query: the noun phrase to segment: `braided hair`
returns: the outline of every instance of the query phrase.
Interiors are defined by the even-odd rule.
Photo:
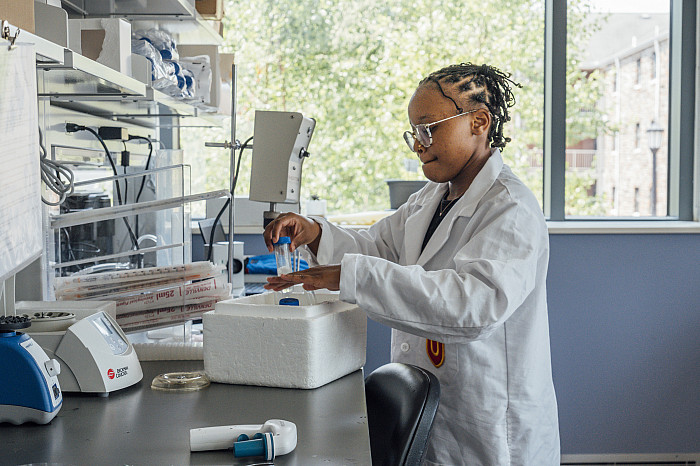
[[[511,139],[503,136],[503,124],[511,119],[507,109],[515,105],[515,98],[511,90],[511,85],[522,88],[521,84],[517,83],[510,79],[511,74],[503,72],[494,67],[484,64],[480,66],[469,63],[448,66],[432,73],[420,82],[420,86],[432,81],[436,84],[443,95],[454,103],[459,113],[464,111],[454,99],[445,94],[441,82],[455,87],[459,95],[470,103],[481,103],[487,107],[494,120],[489,131],[488,138],[492,148],[504,148]]]

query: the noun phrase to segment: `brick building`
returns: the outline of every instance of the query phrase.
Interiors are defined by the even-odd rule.
[[[656,216],[667,216],[667,157],[669,58],[669,14],[638,14],[626,13],[599,16],[601,29],[592,36],[588,51],[589,55],[581,66],[585,70],[600,70],[604,77],[604,93],[599,105],[604,112],[609,126],[612,130],[609,134],[599,134],[595,141],[588,141],[594,151],[592,155],[579,150],[581,157],[588,155],[593,162],[589,165],[595,173],[595,193],[602,200],[607,216],[651,216],[655,210],[651,206],[654,169],[656,173]],[[654,165],[646,132],[654,120],[664,129]],[[580,166],[573,159],[577,151],[575,147],[567,150],[567,158],[571,158],[570,170]],[[586,147],[586,140],[576,147]]]

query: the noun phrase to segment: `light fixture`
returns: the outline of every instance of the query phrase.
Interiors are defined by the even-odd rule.
[[[657,120],[652,120],[651,124],[646,131],[648,139],[648,145],[650,150],[654,151],[658,150],[661,146],[662,142],[662,137],[664,129],[655,121]]]
[[[648,139],[648,145],[652,153],[652,184],[650,196],[650,210],[651,216],[656,216],[657,192],[656,166],[657,160],[656,155],[661,146],[662,142],[663,128],[653,119],[651,123],[646,131]]]

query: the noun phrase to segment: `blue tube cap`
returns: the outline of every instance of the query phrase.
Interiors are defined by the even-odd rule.
[[[283,298],[279,301],[279,305],[294,306],[299,306],[299,300],[296,298]]]
[[[290,244],[291,242],[291,241],[290,237],[286,236],[281,236],[283,237],[279,237],[277,242],[273,243],[274,245],[283,244]]]

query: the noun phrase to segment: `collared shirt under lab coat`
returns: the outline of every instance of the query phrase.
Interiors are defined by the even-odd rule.
[[[415,364],[436,374],[441,384],[441,398],[424,464],[507,465],[559,465],[560,459],[557,406],[552,380],[545,282],[548,264],[548,232],[539,204],[525,185],[503,164],[500,152],[496,149],[466,192],[447,214],[421,254],[423,237],[447,186],[430,182],[393,214],[362,231],[345,230],[316,217],[323,227],[317,258],[321,264],[341,263],[340,300],[357,304],[373,319],[392,327],[391,361]],[[435,368],[426,352],[426,338],[445,343],[445,359],[441,367]]]

